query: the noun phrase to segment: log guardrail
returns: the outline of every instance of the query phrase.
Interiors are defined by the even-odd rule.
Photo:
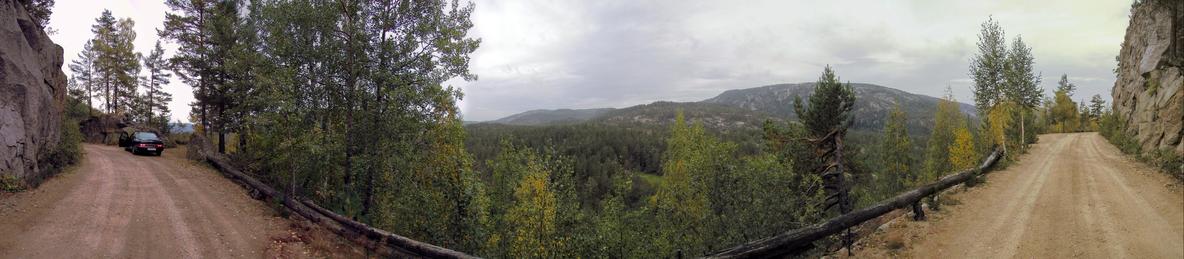
[[[903,193],[874,205],[832,218],[823,222],[797,229],[792,230],[770,237],[750,242],[718,252],[704,258],[765,258],[780,257],[802,251],[813,246],[813,242],[831,235],[839,233],[844,230],[898,209],[904,208],[918,202],[923,198],[967,181],[990,168],[1000,159],[1003,154],[1002,150],[996,148],[979,166],[956,173],[944,176],[936,181]]]
[[[249,190],[255,199],[276,199],[288,210],[309,220],[337,234],[352,240],[359,242],[355,237],[361,236],[365,238],[361,245],[368,246],[380,245],[390,249],[395,257],[406,258],[410,257],[427,258],[479,258],[464,253],[422,242],[375,228],[353,220],[321,207],[309,200],[299,199],[283,194],[266,184],[250,176],[233,166],[225,155],[212,152],[208,141],[196,134],[190,144],[190,158],[207,162],[225,176],[237,182]]]

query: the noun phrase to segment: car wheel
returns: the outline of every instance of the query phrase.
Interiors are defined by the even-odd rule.
[[[162,156],[163,152],[164,151],[159,151],[154,154],[157,156]]]

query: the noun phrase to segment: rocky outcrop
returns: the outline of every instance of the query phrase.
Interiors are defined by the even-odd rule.
[[[96,116],[92,116],[84,120],[79,123],[80,129],[83,136],[83,141],[90,143],[105,144],[112,145],[116,144],[117,138],[121,129],[129,126],[131,124],[126,122],[123,118],[106,114]]]
[[[1181,139],[1184,134],[1184,1],[1176,0],[1145,0],[1134,5],[1122,48],[1118,58],[1117,80],[1113,88],[1114,109],[1125,121],[1128,135],[1134,136],[1144,151],[1157,150],[1173,150],[1180,155],[1184,155],[1184,140]]]
[[[40,179],[43,172],[41,164],[47,158],[46,154],[58,144],[60,135],[62,110],[66,91],[66,78],[61,69],[63,64],[63,48],[52,41],[39,25],[33,21],[21,2],[17,0],[0,0],[0,175],[13,175],[22,179]]]

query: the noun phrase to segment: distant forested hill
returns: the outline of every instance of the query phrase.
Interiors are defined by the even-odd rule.
[[[940,99],[930,96],[914,94],[892,88],[872,84],[852,83],[852,87],[856,94],[856,103],[854,109],[854,123],[853,128],[857,130],[878,130],[882,128],[889,112],[899,102],[908,118],[908,128],[913,135],[927,135],[932,128],[934,112]],[[706,103],[713,103],[737,107],[754,111],[758,111],[784,118],[797,119],[793,109],[794,96],[799,96],[804,100],[814,93],[814,83],[799,83],[797,84],[781,84],[745,89],[729,90],[715,97],[702,101]],[[974,116],[974,106],[960,102],[961,110],[969,116]]]
[[[545,110],[533,110],[516,114],[492,121],[494,123],[512,125],[538,125],[583,122],[599,116],[607,112],[616,110],[612,108],[599,108],[595,109],[567,109]]]
[[[622,126],[643,124],[666,125],[673,121],[675,111],[682,110],[690,121],[699,121],[709,128],[718,131],[748,129],[758,129],[767,118],[777,121],[797,120],[793,110],[794,97],[799,96],[804,99],[813,94],[814,82],[813,83],[781,84],[726,91],[715,97],[698,102],[681,103],[671,102],[658,102],[622,108],[534,110],[487,122],[497,124],[520,125],[546,125],[591,122]],[[909,93],[896,89],[872,84],[852,83],[857,99],[853,129],[859,131],[878,131],[882,128],[888,112],[899,102],[909,118],[907,125],[911,135],[926,136],[932,128],[933,117],[939,98]],[[969,116],[975,116],[973,105],[961,103],[961,110]]]

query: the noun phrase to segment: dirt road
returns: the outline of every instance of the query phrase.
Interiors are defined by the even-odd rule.
[[[927,222],[915,222],[902,218],[883,228],[867,240],[855,254],[861,257],[980,258],[1054,258],[1078,257],[1099,258],[1184,258],[1184,193],[1177,181],[1142,164],[1133,162],[1095,133],[1042,135],[1038,144],[1007,169],[989,174],[986,184],[949,196],[957,205],[947,206]]]
[[[79,167],[46,183],[39,188],[0,199],[0,252],[0,257],[9,258],[254,258],[277,255],[272,246],[276,245],[275,237],[290,236],[292,222],[279,217],[262,203],[251,199],[243,189],[214,172],[182,157],[183,150],[168,150],[163,157],[135,156],[116,147],[95,145],[84,145],[86,156]]]

